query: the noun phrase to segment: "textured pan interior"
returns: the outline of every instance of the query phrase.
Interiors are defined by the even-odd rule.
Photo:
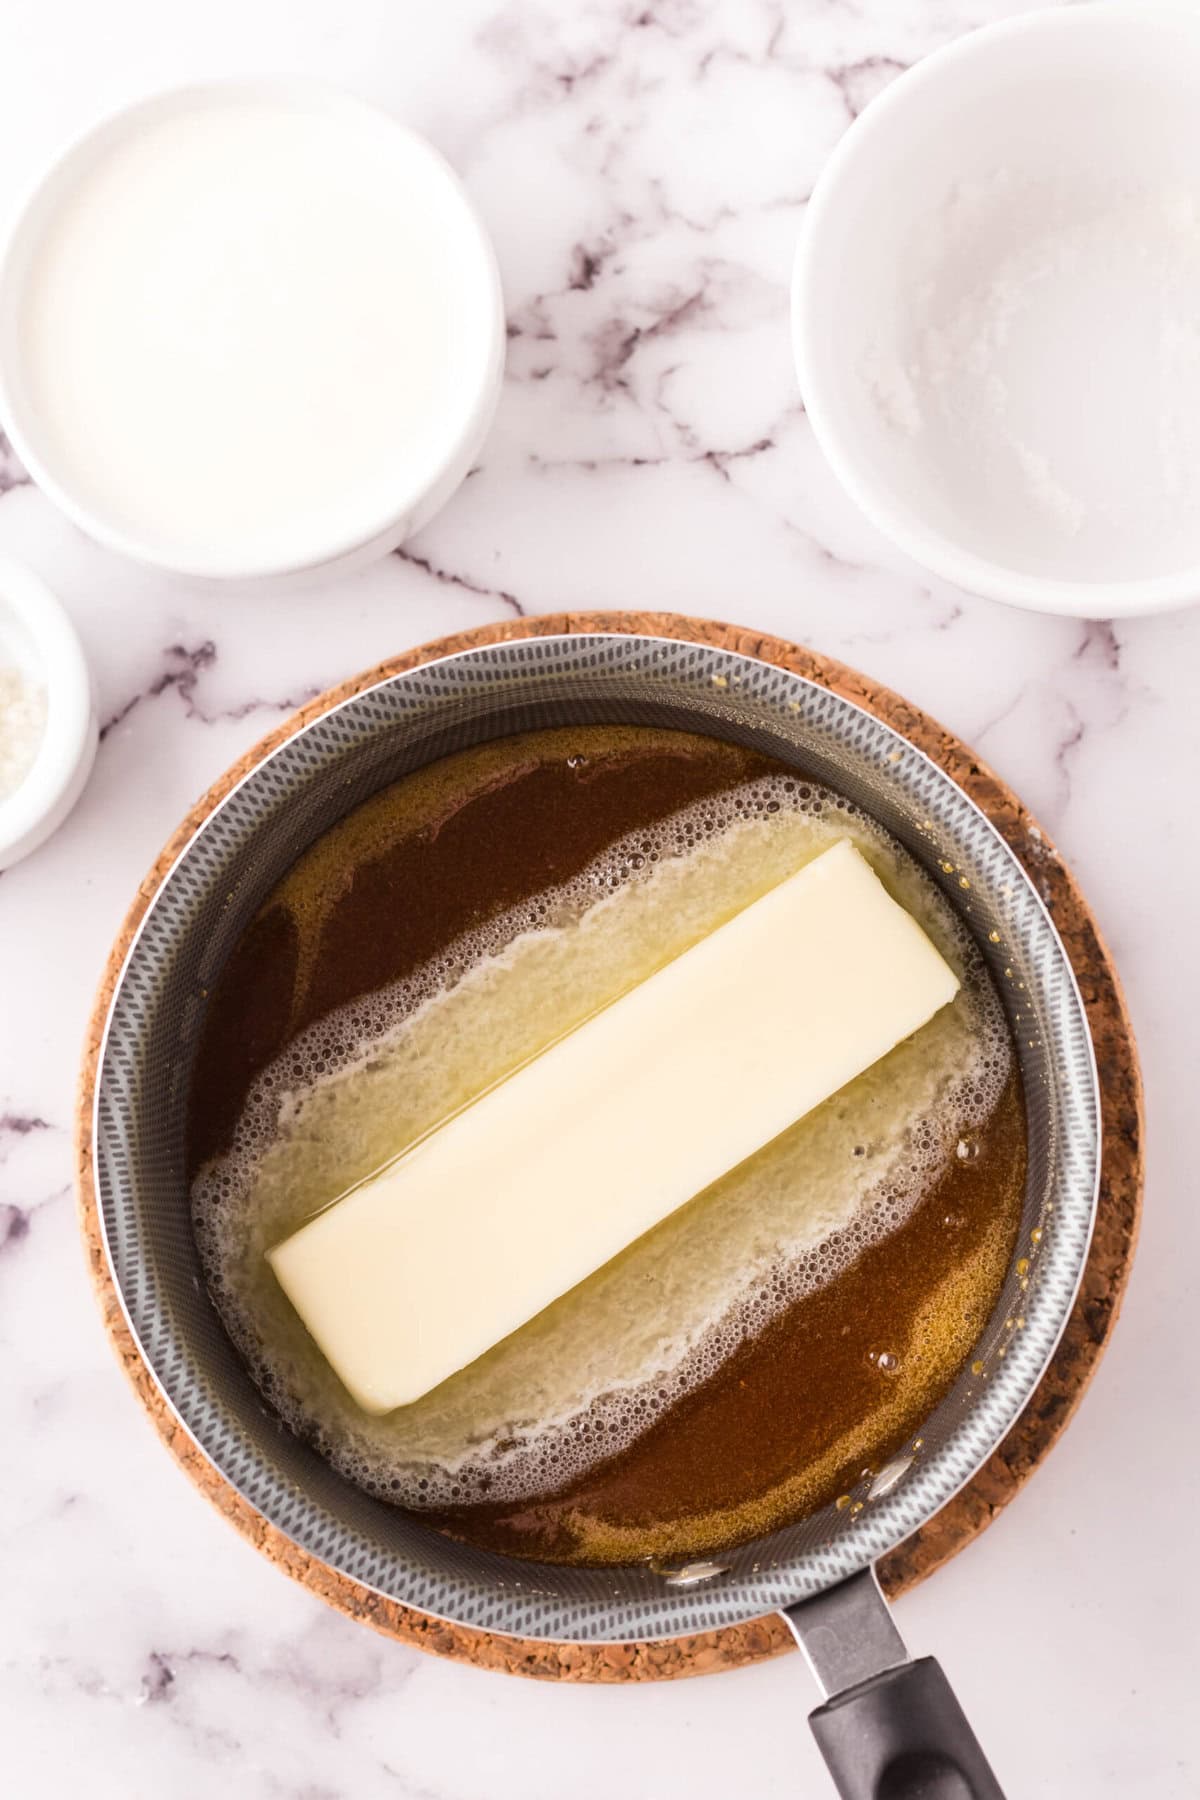
[[[396,1599],[461,1623],[518,1635],[596,1641],[675,1635],[741,1622],[823,1588],[883,1553],[927,1519],[983,1462],[1021,1408],[1065,1324],[1090,1241],[1098,1163],[1097,1087],[1087,1023],[1067,960],[1030,881],[983,815],[927,758],[870,715],[802,678],[750,659],[686,643],[624,636],[569,636],[489,646],[417,668],[369,690],[316,720],[256,767],[202,826],[164,882],[132,947],[112,1002],[96,1093],[96,1175],[103,1230],[117,1286],[143,1353],[181,1421],[228,1480],[279,1529],[336,1569]],[[206,991],[260,901],[298,854],[340,816],[399,775],[464,746],[534,726],[598,721],[674,725],[758,746],[863,805],[910,849],[967,919],[993,966],[1015,1030],[1027,1100],[1030,1160],[1023,1243],[1034,1224],[1046,1225],[1023,1288],[1015,1267],[977,1351],[987,1376],[964,1375],[924,1428],[920,1452],[891,1492],[840,1512],[832,1508],[733,1553],[719,1573],[687,1583],[644,1566],[585,1572],[517,1562],[454,1544],[413,1518],[366,1497],[278,1425],[234,1353],[201,1280],[181,1168],[184,1103]],[[1015,1313],[1025,1322],[1014,1334],[1003,1323]]]

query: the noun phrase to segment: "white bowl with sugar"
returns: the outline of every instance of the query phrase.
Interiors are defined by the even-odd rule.
[[[240,583],[277,580],[367,559],[392,549],[449,499],[476,459],[495,407],[503,368],[505,321],[494,251],[457,175],[430,144],[383,111],[338,91],[295,81],[229,81],[162,94],[125,109],[83,135],[42,178],[17,220],[0,268],[0,421],[37,484],[105,546],[181,575]]]
[[[815,435],[842,484],[876,525],[922,565],[974,592],[1033,609],[1099,618],[1156,611],[1200,600],[1200,12],[1103,0],[1014,18],[963,37],[898,78],[849,129],[821,175],[809,207],[795,268],[792,326],[803,398]]]

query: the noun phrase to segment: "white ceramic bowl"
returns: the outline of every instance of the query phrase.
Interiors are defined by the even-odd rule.
[[[93,539],[139,561],[203,581],[268,582],[365,561],[395,548],[448,500],[477,458],[494,411],[503,370],[505,321],[496,261],[489,239],[455,172],[431,145],[386,113],[351,96],[304,81],[224,81],[160,94],[115,113],[74,141],[42,177],[19,213],[0,263],[0,422],[36,483]],[[195,266],[237,273],[197,303],[173,338],[224,383],[221,404],[201,415],[209,390],[203,379],[184,391],[194,410],[173,406],[170,316],[160,296],[199,291],[175,270]],[[226,477],[226,498],[250,494],[241,536],[193,506],[210,472],[239,453],[249,480]],[[162,465],[167,502],[194,511],[185,534],[145,505]],[[276,119],[280,138],[247,166],[247,121]],[[270,526],[253,478],[264,465],[278,471]],[[389,284],[336,285],[339,270],[355,268],[355,255]],[[79,266],[89,278],[88,309],[61,306]],[[144,262],[131,306],[120,285],[131,255]],[[239,316],[253,351],[226,370]],[[181,150],[182,134],[205,132],[204,161]],[[129,381],[106,378],[114,334]],[[425,384],[417,425],[402,404]],[[273,420],[287,418],[276,430],[277,457],[263,452]],[[294,345],[286,334],[305,301],[309,306]],[[131,343],[121,323],[134,307],[140,323]],[[88,396],[78,420],[68,412],[74,391]],[[129,210],[155,207],[149,227]],[[281,345],[297,354],[291,382]],[[80,351],[76,319],[93,335]],[[140,444],[155,445],[139,475]],[[46,269],[70,271],[48,285]],[[358,434],[353,465],[343,454]]]
[[[42,843],[63,822],[83,790],[95,757],[99,734],[89,672],[75,628],[58,599],[28,568],[7,558],[0,557],[0,664],[14,664],[46,690],[46,715],[43,733],[31,765],[19,785],[0,801],[0,870],[7,869]]]
[[[1047,612],[1106,617],[1161,610],[1200,599],[1200,11],[1108,1],[1020,15],[962,38],[896,79],[846,132],[815,186],[799,248],[793,287],[793,333],[802,393],[813,430],[839,480],[868,517],[912,558],[970,591]]]

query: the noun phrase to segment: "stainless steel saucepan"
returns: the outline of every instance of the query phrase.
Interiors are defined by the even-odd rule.
[[[1064,949],[1028,876],[979,809],[923,754],[870,714],[800,677],[750,658],[682,642],[634,635],[538,637],[454,654],[382,682],[313,721],[257,765],[202,824],[163,882],[130,949],[112,1000],[95,1092],[95,1175],[106,1252],[134,1336],[183,1427],[233,1486],[279,1530],[331,1567],[395,1600],[465,1626],[548,1640],[611,1642],[702,1632],[782,1611],[827,1697],[810,1722],[844,1800],[986,1800],[1000,1791],[935,1661],[909,1661],[871,1572],[876,1560],[930,1518],[990,1455],[1029,1397],[1066,1323],[1087,1252],[1096,1200],[1099,1152],[1097,1080],[1086,1017]],[[840,1511],[834,1507],[713,1561],[664,1570],[635,1566],[593,1571],[523,1563],[451,1542],[415,1517],[367,1497],[274,1420],[234,1350],[205,1290],[190,1223],[182,1150],[186,1095],[207,993],[240,932],[287,867],[322,831],[382,786],[444,754],[518,730],[590,721],[682,727],[757,747],[855,800],[896,836],[941,886],[991,961],[1014,1027],[1026,1099],[1029,1153],[1024,1242],[1035,1224],[1045,1228],[1027,1271],[1013,1269],[976,1351],[988,1378],[965,1372],[922,1428],[920,1450],[883,1470]]]

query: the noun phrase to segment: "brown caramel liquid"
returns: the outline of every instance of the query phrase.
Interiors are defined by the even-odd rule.
[[[733,1352],[709,1378],[670,1405],[632,1444],[554,1492],[517,1502],[462,1504],[423,1514],[452,1534],[497,1550],[545,1560],[596,1563],[711,1553],[810,1513],[908,1449],[969,1356],[999,1295],[1019,1229],[1025,1173],[1024,1109],[1014,1073],[986,1122],[896,1230]],[[613,841],[780,766],[751,751],[678,732],[591,727],[523,735],[445,761],[416,788],[403,781],[358,809],[302,857],[244,933],[212,994],[192,1085],[188,1143],[191,1172],[227,1149],[252,1082],[295,1035],[333,1009],[405,977],[498,913],[583,871]]]

